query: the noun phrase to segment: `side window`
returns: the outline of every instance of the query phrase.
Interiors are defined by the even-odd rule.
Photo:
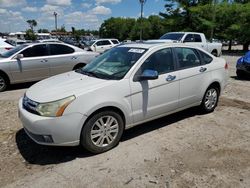
[[[175,49],[177,56],[180,68],[182,69],[183,68],[187,68],[191,67],[200,66],[201,64],[198,53],[195,49],[189,48],[175,48]]]
[[[28,48],[21,52],[21,55],[22,53],[24,57],[33,57],[46,56],[48,55],[48,51],[46,45],[47,44],[42,44],[44,45],[36,45],[32,47]]]
[[[95,46],[96,45],[97,46],[101,46],[102,44],[103,46],[102,41],[97,41],[99,42],[96,42]]]
[[[101,43],[104,45],[110,45],[111,44],[110,41],[106,40],[105,40]]]
[[[188,34],[185,38],[184,42],[194,42],[194,39],[193,34]]]
[[[202,42],[201,37],[199,34],[194,34],[194,42]]]
[[[50,46],[50,55],[56,55],[65,54],[69,54],[74,52],[74,49],[65,45],[57,44],[52,44],[48,45]]]
[[[158,51],[152,54],[143,64],[141,68],[141,70],[142,72],[147,69],[155,70],[158,71],[159,74],[161,74],[169,72],[174,71],[174,61],[172,52],[171,48],[167,48]]]
[[[204,63],[207,64],[211,63],[213,59],[211,56],[199,50],[199,52]]]
[[[117,44],[120,43],[116,40],[111,40],[113,44]]]

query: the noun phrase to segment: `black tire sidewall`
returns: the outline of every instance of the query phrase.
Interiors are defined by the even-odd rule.
[[[4,87],[0,88],[0,92],[1,92],[5,91],[8,85],[7,79],[4,77],[6,76],[0,75],[0,79],[3,79],[5,84]]]
[[[82,130],[81,135],[81,145],[87,150],[95,154],[102,153],[111,149],[117,145],[118,145],[124,130],[124,122],[120,115],[117,113],[113,111],[104,111],[93,115],[85,124]],[[109,145],[105,147],[99,147],[94,145],[91,140],[90,135],[91,130],[94,123],[102,116],[112,116],[117,120],[119,128],[119,131],[117,136],[113,142]]]
[[[202,111],[206,113],[209,113],[214,111],[214,110],[217,106],[219,99],[219,89],[217,87],[211,86],[206,90],[206,91],[203,98],[201,105]],[[210,89],[215,89],[217,93],[217,98],[216,103],[212,109],[207,109],[206,105],[205,104],[205,100],[207,93]]]

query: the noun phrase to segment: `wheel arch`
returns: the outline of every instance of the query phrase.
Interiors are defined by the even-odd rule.
[[[83,67],[86,66],[87,63],[81,62],[77,63],[75,66],[74,64],[73,70],[75,70],[79,68],[79,67]]]
[[[10,79],[8,74],[2,70],[0,68],[0,75],[4,76],[7,80],[8,84],[10,84]]]
[[[207,89],[213,86],[217,88],[218,88],[219,92],[219,96],[221,93],[221,84],[217,81],[213,81],[207,88]]]

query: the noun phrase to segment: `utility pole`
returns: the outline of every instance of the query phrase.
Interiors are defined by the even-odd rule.
[[[143,15],[143,7],[146,2],[146,0],[139,0],[139,1],[141,5],[141,14],[140,27],[140,41],[142,41],[143,34],[143,30],[142,25],[143,27],[142,23],[143,19],[142,21]]]
[[[55,20],[55,29],[57,32],[57,14],[58,13],[54,12]]]
[[[216,8],[217,0],[213,0],[212,3],[213,10],[212,17],[212,25],[213,23],[211,30],[210,39],[211,41],[214,35],[214,26],[216,19]]]

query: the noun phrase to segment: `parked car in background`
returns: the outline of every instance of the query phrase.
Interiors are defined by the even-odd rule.
[[[250,52],[249,50],[246,54],[239,59],[238,60],[236,66],[236,71],[237,77],[241,79],[244,78],[250,77]]]
[[[164,34],[161,38],[160,36],[160,41],[171,42],[178,42],[185,43],[189,45],[192,45],[197,46],[203,49],[217,57],[221,55],[222,49],[222,43],[211,42],[213,43],[208,42],[204,34],[203,33],[189,32],[172,32]]]
[[[6,39],[0,38],[0,54],[5,52],[9,50],[14,48],[14,46],[6,42]]]
[[[33,41],[29,41],[17,39],[8,39],[4,42],[6,42],[11,45],[14,46],[19,46],[25,44],[30,43]]]
[[[4,91],[9,84],[20,83],[24,82],[37,81],[58,74],[83,67],[98,55],[98,53],[88,52],[74,46],[62,43],[49,42],[45,43],[41,43],[27,44],[19,46],[11,50],[1,54],[0,59],[0,91]]]
[[[99,40],[94,40],[89,43],[88,50],[91,51],[102,53],[107,50],[108,50],[117,45],[121,43],[116,39],[97,39]]]
[[[206,113],[212,112],[216,107],[219,97],[223,90],[227,82],[228,76],[228,66],[224,59],[215,57],[201,49],[182,44],[166,43],[137,43],[120,45],[109,50],[81,69],[46,79],[32,86],[27,91],[24,97],[19,100],[19,114],[25,131],[37,144],[50,145],[72,146],[81,144],[86,149],[94,153],[99,153],[104,152],[116,146],[119,142],[124,130],[139,124],[188,108],[195,106],[199,106]]]

